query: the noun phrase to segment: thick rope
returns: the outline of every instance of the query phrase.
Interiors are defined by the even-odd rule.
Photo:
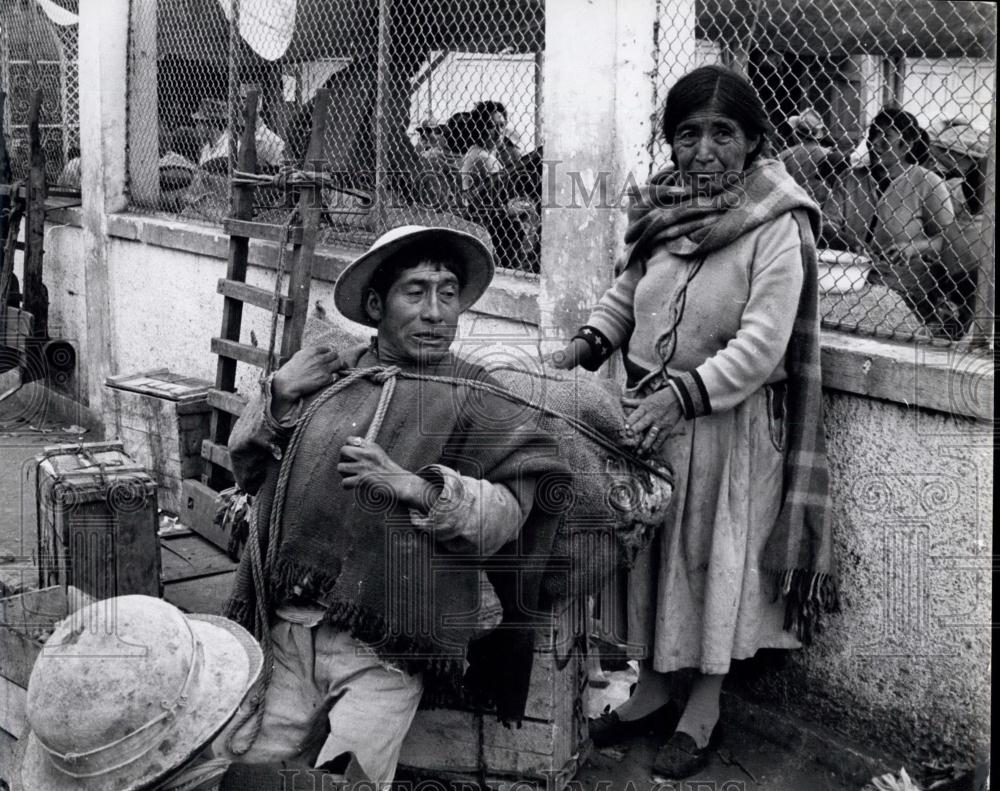
[[[375,367],[355,370],[332,384],[310,405],[298,421],[282,461],[269,520],[266,556],[261,559],[258,506],[254,508],[251,515],[247,545],[250,553],[250,563],[256,603],[256,613],[252,631],[261,644],[264,662],[262,677],[249,703],[248,710],[231,731],[225,747],[235,755],[242,755],[249,751],[259,735],[263,722],[264,707],[263,703],[273,675],[273,647],[270,637],[267,595],[267,584],[274,566],[280,541],[280,526],[292,464],[297,454],[304,428],[319,408],[347,387],[362,378],[370,378],[384,385],[375,414],[366,435],[369,440],[374,440],[380,429],[395,389],[395,377],[400,371],[394,367]],[[236,746],[236,736],[252,718],[254,723],[246,743]]]
[[[286,248],[290,235],[291,227],[298,213],[297,208],[290,212],[282,226],[278,246],[278,254],[274,287],[271,302],[270,328],[267,360],[260,379],[264,379],[272,373],[275,367],[276,357],[275,352],[279,307],[282,294],[282,287],[285,269],[285,260]]]
[[[532,401],[491,383],[457,377],[427,375],[402,371],[397,366],[374,366],[368,368],[352,370],[332,384],[313,401],[298,420],[287,448],[283,455],[269,520],[266,557],[261,559],[257,506],[251,515],[247,545],[249,549],[256,604],[256,615],[252,633],[260,641],[264,658],[264,667],[257,691],[250,699],[249,710],[231,732],[225,747],[235,755],[243,755],[253,746],[262,726],[264,710],[263,702],[273,674],[273,653],[268,622],[267,587],[280,543],[281,520],[291,471],[305,428],[319,409],[340,392],[361,379],[369,379],[384,386],[375,413],[365,438],[374,441],[382,425],[399,378],[448,384],[489,393],[563,420],[582,434],[602,447],[625,457],[634,464],[671,483],[666,472],[623,450],[602,434],[576,418]],[[254,723],[246,744],[237,748],[234,744],[235,736],[252,718]]]

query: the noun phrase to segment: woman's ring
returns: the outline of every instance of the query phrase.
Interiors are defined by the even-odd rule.
[[[651,434],[657,433],[660,431],[660,427],[654,425],[647,431]]]

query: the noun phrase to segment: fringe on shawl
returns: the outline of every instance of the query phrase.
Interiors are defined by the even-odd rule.
[[[814,635],[823,631],[822,615],[837,613],[841,611],[837,582],[832,574],[811,571],[802,569],[773,572],[778,589],[775,599],[780,595],[785,599],[785,613],[783,629],[794,634],[803,645],[811,645]]]

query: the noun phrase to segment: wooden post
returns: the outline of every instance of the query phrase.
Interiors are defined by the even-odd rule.
[[[285,359],[300,348],[308,310],[312,273],[312,266],[322,204],[322,193],[320,185],[311,183],[302,188],[299,197],[299,213],[302,224],[302,240],[296,254],[295,264],[290,278],[288,294],[296,306],[290,321],[286,323],[282,336],[281,359]],[[313,113],[311,135],[305,162],[316,163],[321,160],[330,98],[329,89],[319,89],[316,94]]]
[[[248,91],[243,110],[243,127],[237,157],[237,170],[254,174],[257,170],[256,129],[260,91],[255,87]],[[248,261],[249,237],[231,236],[226,278],[230,280],[245,281]],[[239,342],[242,319],[243,302],[227,295],[224,299],[221,338]],[[239,220],[250,220],[252,215],[253,187],[234,183],[232,189],[232,217]],[[218,362],[215,384],[216,389],[231,392],[235,390],[237,360],[220,355]],[[233,416],[216,408],[212,414],[210,435],[215,442],[223,445],[227,443],[233,422]],[[230,486],[228,475],[219,465],[209,465],[203,481],[217,491]]]
[[[5,266],[14,267],[12,258],[8,263],[5,259],[5,243],[7,238],[8,224],[8,212],[16,197],[3,192],[0,196],[0,283],[4,282]],[[11,184],[12,174],[6,144],[4,128],[4,118],[6,94],[0,90],[0,184],[7,185]],[[0,288],[0,299],[5,301],[6,297],[4,289]],[[4,303],[0,301],[0,313],[4,313]]]
[[[34,336],[37,341],[47,340],[48,293],[42,279],[46,189],[45,170],[45,157],[40,138],[39,119],[41,108],[42,92],[37,88],[33,94],[28,118],[29,134],[29,158],[30,168],[27,189],[27,223],[25,241],[23,300],[24,309],[34,316]]]
[[[388,65],[392,57],[390,45],[391,9],[391,0],[379,0],[378,13],[378,27],[375,125],[375,171],[374,175],[375,197],[375,233],[380,234],[386,230],[387,216],[388,188],[387,184],[389,156],[387,142],[390,113],[389,104],[392,100],[390,93],[390,78],[388,72]]]
[[[974,318],[969,340],[974,347],[994,349],[996,324],[995,286],[996,266],[995,212],[996,208],[996,156],[997,133],[996,103],[994,101],[991,111],[990,135],[987,151],[985,201],[982,217],[982,226],[981,230],[987,252],[977,271],[977,288],[975,298]]]

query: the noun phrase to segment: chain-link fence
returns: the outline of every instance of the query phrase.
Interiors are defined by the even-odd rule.
[[[130,194],[133,205],[219,222],[229,211],[229,177],[233,171],[243,99],[250,87],[260,88],[261,104],[256,139],[259,172],[274,173],[284,164],[327,172],[321,242],[365,244],[389,227],[411,222],[449,224],[491,238],[500,266],[523,273],[538,272],[541,188],[540,62],[544,29],[542,0],[158,0],[132,0],[130,34],[129,151]],[[320,161],[304,163],[316,94],[322,88],[331,94]],[[284,197],[276,194],[272,204],[261,190],[257,218],[278,220],[287,214]]]
[[[992,246],[995,182],[986,178],[996,165],[990,134],[996,95],[996,11],[993,3],[917,0],[658,0],[654,81],[657,107],[662,107],[669,86],[694,67],[718,62],[745,73],[762,99],[774,131],[770,149],[823,209],[824,227],[820,240],[821,314],[826,327],[905,340],[932,340],[948,344],[973,330],[987,331],[995,279]],[[659,132],[651,143],[653,169],[670,166],[670,147]]]
[[[13,178],[20,181],[28,175],[28,117],[34,91],[41,89],[39,128],[46,161],[47,183],[69,188],[79,188],[79,95],[77,41],[78,28],[76,0],[3,0],[0,4],[0,84],[7,97],[4,109],[3,128],[6,136]]]

